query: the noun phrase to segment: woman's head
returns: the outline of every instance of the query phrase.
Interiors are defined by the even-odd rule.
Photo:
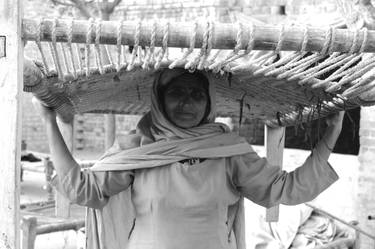
[[[170,79],[165,85],[159,86],[158,90],[160,101],[162,105],[164,114],[169,121],[178,127],[183,128],[191,128],[207,122],[206,118],[210,110],[211,102],[210,104],[209,85],[207,78],[199,72],[190,73],[186,70],[185,72]]]
[[[177,69],[164,69],[156,73],[151,96],[151,105],[149,131],[149,137],[154,141],[188,138],[211,134],[219,134],[228,130],[226,126],[215,122],[215,88],[213,76],[208,73],[201,71],[196,71],[192,73],[184,69],[179,68]],[[149,126],[146,124],[143,131]]]

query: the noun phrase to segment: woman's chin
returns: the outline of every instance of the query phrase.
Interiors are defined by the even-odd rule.
[[[188,129],[188,128],[192,128],[198,125],[199,123],[200,122],[196,122],[190,119],[186,120],[179,119],[177,122],[177,120],[173,123],[177,126],[181,128]]]

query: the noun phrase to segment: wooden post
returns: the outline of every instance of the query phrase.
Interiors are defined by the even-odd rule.
[[[22,218],[22,225],[21,223],[22,231],[22,249],[34,249],[35,241],[36,237],[37,219],[38,218],[30,216],[26,216]]]
[[[0,111],[2,119],[0,123],[0,173],[1,177],[0,186],[0,248],[9,249],[16,249],[20,248],[20,199],[20,168],[21,146],[21,103],[23,75],[23,46],[21,36],[22,0],[0,0],[0,38],[2,36],[0,48],[2,50],[0,58]]]
[[[48,196],[48,201],[52,201],[56,198],[54,198],[54,193],[53,188],[51,184],[52,177],[54,170],[53,164],[49,157],[45,157],[47,158],[43,158],[44,170],[46,183],[45,188],[47,192]]]
[[[63,137],[66,144],[71,153],[73,153],[74,137],[74,128],[73,126],[74,120],[72,120],[68,123],[63,122],[62,120],[58,119],[58,125]],[[56,192],[56,202],[55,215],[64,218],[68,218],[70,215],[70,204],[69,200],[62,195],[60,193]]]
[[[269,126],[265,126],[265,139],[266,153],[267,159],[271,165],[273,165],[276,167],[282,167],[283,159],[283,153],[285,138],[285,127],[281,127],[271,128]],[[266,222],[277,222],[279,217],[279,207],[278,205],[271,208],[267,209],[266,214]]]
[[[106,114],[105,117],[105,148],[106,150],[110,148],[113,144],[115,139],[116,129],[116,119],[114,114]]]

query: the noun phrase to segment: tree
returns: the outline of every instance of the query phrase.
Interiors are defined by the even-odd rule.
[[[103,20],[109,20],[110,15],[114,12],[115,8],[120,4],[122,0],[112,0],[114,1],[102,0],[98,1],[92,0],[51,0],[52,3],[56,6],[63,6],[67,8],[73,8],[77,9],[84,18],[88,19],[92,17],[96,16],[97,13],[100,13],[102,21]]]
[[[371,0],[335,0],[340,8],[342,15],[345,20],[348,27],[351,28],[357,28],[357,29],[365,27],[374,31],[375,27],[375,8],[373,5]]]

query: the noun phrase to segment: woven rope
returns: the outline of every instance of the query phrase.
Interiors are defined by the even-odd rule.
[[[194,24],[194,27],[192,32],[192,36],[190,37],[189,48],[189,49],[185,51],[185,52],[181,58],[174,61],[170,64],[169,68],[172,69],[177,66],[178,66],[181,64],[185,64],[186,61],[188,56],[193,53],[195,45],[197,32],[198,27],[198,23],[197,20]]]
[[[117,60],[116,69],[118,73],[120,71],[122,66],[121,65],[121,54],[123,49],[122,48],[122,43],[121,45],[122,37],[122,33],[123,21],[122,19],[119,23],[117,31],[117,51],[116,49],[117,55]],[[125,52],[124,50],[123,52]]]
[[[98,20],[95,25],[95,34],[96,32],[95,40],[95,51],[96,59],[100,74],[104,74],[103,61],[101,47],[100,45],[101,29],[102,24],[100,20]]]
[[[86,37],[85,52],[86,74],[87,78],[90,74],[90,49],[91,37],[93,30],[94,23],[92,18],[89,21],[89,25],[87,30]]]
[[[325,55],[329,51],[331,46],[330,45],[332,40],[333,28],[331,27],[329,28],[328,28],[326,32],[325,39],[322,49],[320,52],[320,54]]]
[[[147,53],[143,62],[142,68],[145,69],[150,69],[150,67],[154,64],[155,52],[155,44],[157,28],[157,24],[156,20],[154,20],[152,26],[150,41],[150,46],[147,51]]]
[[[367,45],[368,37],[368,29],[365,27],[363,30],[363,37],[361,46],[359,50],[359,53],[363,53],[364,50]]]
[[[236,44],[233,50],[222,60],[215,63],[214,63],[208,67],[211,71],[212,70],[216,72],[219,71],[226,62],[234,58],[232,57],[237,57],[238,54],[242,46],[242,42],[243,30],[242,24],[238,22],[236,26],[237,26]]]
[[[336,57],[336,61],[331,65],[317,72],[312,76],[308,78],[301,80],[300,84],[301,83],[302,84],[306,82],[311,83],[312,88],[318,88],[322,87],[327,88],[329,84],[327,83],[331,83],[331,80],[319,81],[321,80],[315,81],[317,80],[313,78],[315,77],[315,78],[332,70],[337,69],[336,72],[347,62],[351,60],[355,55],[350,55],[349,57],[346,55],[341,55],[341,57]],[[331,77],[333,74],[330,76]]]
[[[73,45],[74,45],[77,57],[78,57],[78,69],[81,73],[83,70],[83,62],[81,52],[78,44],[74,43]]]
[[[134,45],[130,61],[127,67],[128,72],[129,71],[133,69],[134,67],[135,60],[137,56],[139,43],[140,33],[141,25],[141,21],[138,21],[135,28],[134,41]]]
[[[209,56],[211,52],[213,46],[212,45],[212,41],[214,29],[214,24],[211,20],[210,22],[209,20],[208,25],[207,40],[207,44],[206,49],[203,50],[203,53],[200,59],[200,61],[197,68],[199,70],[203,70],[206,66],[207,59]]]
[[[294,75],[295,78],[299,78],[301,79],[298,83],[303,84],[310,80],[310,79],[315,78],[324,73],[328,71],[331,65],[334,64],[343,59],[348,55],[344,55],[346,54],[339,55],[339,53],[333,53],[326,59],[321,63],[316,66],[298,74]]]
[[[74,19],[72,19],[70,25],[68,33],[68,40],[67,44],[69,51],[70,58],[73,71],[73,75],[75,79],[76,78],[78,77],[77,72],[76,66],[74,60],[74,54],[72,46],[72,37],[73,33]]]
[[[314,88],[318,87],[319,85],[317,84],[319,84],[323,85],[327,83],[335,80],[341,77],[346,76],[344,75],[348,72],[346,70],[359,60],[360,60],[362,56],[360,55],[353,55],[347,58],[349,60],[344,60],[345,62],[346,63],[342,66],[336,71],[326,79],[312,86]],[[326,88],[326,91],[329,92],[338,90],[340,87],[340,86],[335,84],[330,87]]]
[[[68,61],[66,53],[66,50],[64,45],[65,44],[59,43],[60,47],[61,52],[62,50],[63,59],[65,70],[67,75],[72,75],[71,71],[70,70]]]
[[[300,52],[302,52],[302,53],[306,51],[307,44],[309,36],[309,31],[307,26],[304,27],[303,40],[301,44],[301,47]]]
[[[59,59],[56,42],[56,31],[58,20],[55,18],[53,22],[51,36],[52,34],[52,41],[53,42],[49,43],[50,47],[50,49],[55,66],[56,69],[58,74],[59,79],[63,79],[63,74],[61,66]]]
[[[43,66],[45,70],[46,75],[49,75],[50,70],[47,62],[46,57],[42,48],[41,40],[42,32],[41,25],[43,21],[43,18],[41,18],[38,23],[37,33],[35,42],[36,42],[38,48],[41,55]]]
[[[208,22],[206,22],[206,27],[203,33],[202,38],[202,46],[199,53],[188,62],[185,65],[185,69],[187,69],[191,71],[194,71],[197,67],[201,60],[203,56],[205,56],[207,48],[209,36],[210,23]]]
[[[351,46],[349,52],[349,54],[351,54],[355,53],[356,48],[357,48],[359,36],[359,32],[356,28],[355,30],[355,34],[353,38]]]
[[[155,69],[159,69],[159,68],[164,57],[168,50],[169,31],[169,22],[167,22],[164,24],[163,33],[163,38],[161,52],[160,50],[159,55],[157,58],[155,65]]]
[[[277,56],[279,55],[282,47],[283,41],[284,43],[285,34],[284,29],[285,31],[285,27],[283,24],[280,28],[279,37],[278,42],[272,54],[268,55],[267,55],[266,59],[263,64],[264,64],[263,67],[258,70],[257,69],[254,73],[254,75],[257,75],[265,73],[275,68],[276,66],[274,62],[273,62],[276,57]],[[267,61],[271,61],[271,64],[270,62],[267,66]]]

